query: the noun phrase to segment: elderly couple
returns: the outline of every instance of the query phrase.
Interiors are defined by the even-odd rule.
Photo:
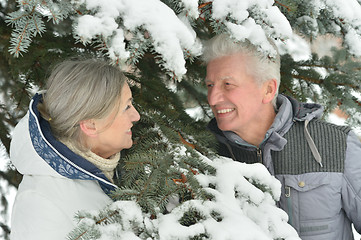
[[[247,42],[234,43],[227,35],[219,35],[210,40],[205,48],[204,57],[207,67],[205,83],[208,89],[208,101],[214,115],[208,126],[219,142],[219,154],[241,162],[252,163],[261,162],[282,184],[281,198],[277,204],[288,214],[290,224],[295,228],[302,239],[352,240],[352,225],[361,233],[361,145],[357,136],[347,127],[336,126],[319,119],[322,114],[322,107],[317,104],[301,103],[289,97],[277,94],[280,83],[280,59],[264,56]],[[63,239],[75,226],[73,220],[74,215],[79,209],[87,210],[102,209],[112,201],[107,194],[115,188],[112,178],[121,150],[132,147],[132,127],[141,117],[132,104],[132,94],[125,77],[119,69],[98,60],[66,61],[57,66],[48,79],[46,93],[34,95],[28,113],[18,124],[14,131],[11,147],[11,160],[23,177],[19,187],[12,213],[12,240],[37,239]]]

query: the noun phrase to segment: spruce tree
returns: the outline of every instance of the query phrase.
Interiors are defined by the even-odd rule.
[[[285,0],[269,1],[207,0],[145,0],[141,1],[119,0],[109,1],[107,7],[100,1],[92,5],[87,1],[11,0],[0,3],[1,38],[0,79],[0,141],[9,153],[11,130],[25,113],[31,96],[42,87],[51,66],[62,60],[73,57],[101,57],[121,66],[128,66],[127,75],[129,79],[136,105],[142,117],[134,132],[136,139],[134,147],[123,154],[122,166],[118,170],[120,177],[118,184],[122,189],[113,196],[117,199],[137,199],[143,213],[158,215],[168,212],[166,207],[171,195],[190,203],[194,199],[208,201],[213,199],[199,182],[196,176],[215,175],[215,167],[201,157],[214,158],[214,140],[205,127],[211,115],[206,99],[206,91],[203,81],[206,71],[200,59],[202,42],[217,34],[227,33],[237,40],[248,39],[271,58],[275,55],[274,49],[265,42],[266,35],[274,40],[279,48],[282,63],[280,92],[304,101],[313,101],[325,105],[326,115],[338,106],[349,116],[348,121],[352,126],[360,125],[361,99],[360,95],[361,65],[361,33],[360,0],[335,1]],[[321,36],[329,36],[341,43],[324,56],[309,47]],[[0,171],[0,178],[5,180],[9,185],[17,187],[22,177],[10,167],[7,171]],[[190,209],[185,225],[193,221],[193,225],[206,217]],[[310,57],[299,59],[293,45],[301,46],[305,49],[310,49]],[[198,107],[202,117],[196,120],[186,113],[186,108]],[[0,224],[7,239],[10,227]],[[212,219],[221,219],[220,213],[209,213]],[[201,232],[195,239],[203,239],[208,236]],[[245,177],[258,188],[264,189],[249,178]],[[79,217],[90,217],[87,212]],[[139,234],[148,232],[138,229]],[[0,184],[0,193],[5,193]],[[89,22],[94,23],[90,29]],[[165,173],[167,180],[162,179]]]

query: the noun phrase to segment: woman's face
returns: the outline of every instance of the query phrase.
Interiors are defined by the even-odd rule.
[[[123,149],[126,149],[131,147],[133,143],[132,138],[132,133],[131,129],[134,122],[139,121],[140,117],[139,113],[137,111],[132,104],[132,94],[128,84],[125,83],[122,89],[121,93],[120,104],[114,108],[112,112],[106,117],[102,119],[93,120],[95,124],[97,130],[96,134],[93,139],[91,146],[91,151],[100,156],[104,158],[107,158],[119,152]]]

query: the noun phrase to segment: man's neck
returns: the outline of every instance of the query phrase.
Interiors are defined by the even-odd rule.
[[[254,123],[250,129],[248,129],[244,132],[237,132],[235,133],[243,139],[243,140],[252,145],[259,147],[263,141],[267,132],[273,123],[274,120],[276,116],[276,112],[273,108],[269,108],[260,120]]]

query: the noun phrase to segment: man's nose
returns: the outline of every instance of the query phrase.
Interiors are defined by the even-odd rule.
[[[223,92],[221,88],[217,86],[213,86],[212,88],[208,90],[208,102],[210,106],[214,106],[215,105],[221,101],[223,100]]]

